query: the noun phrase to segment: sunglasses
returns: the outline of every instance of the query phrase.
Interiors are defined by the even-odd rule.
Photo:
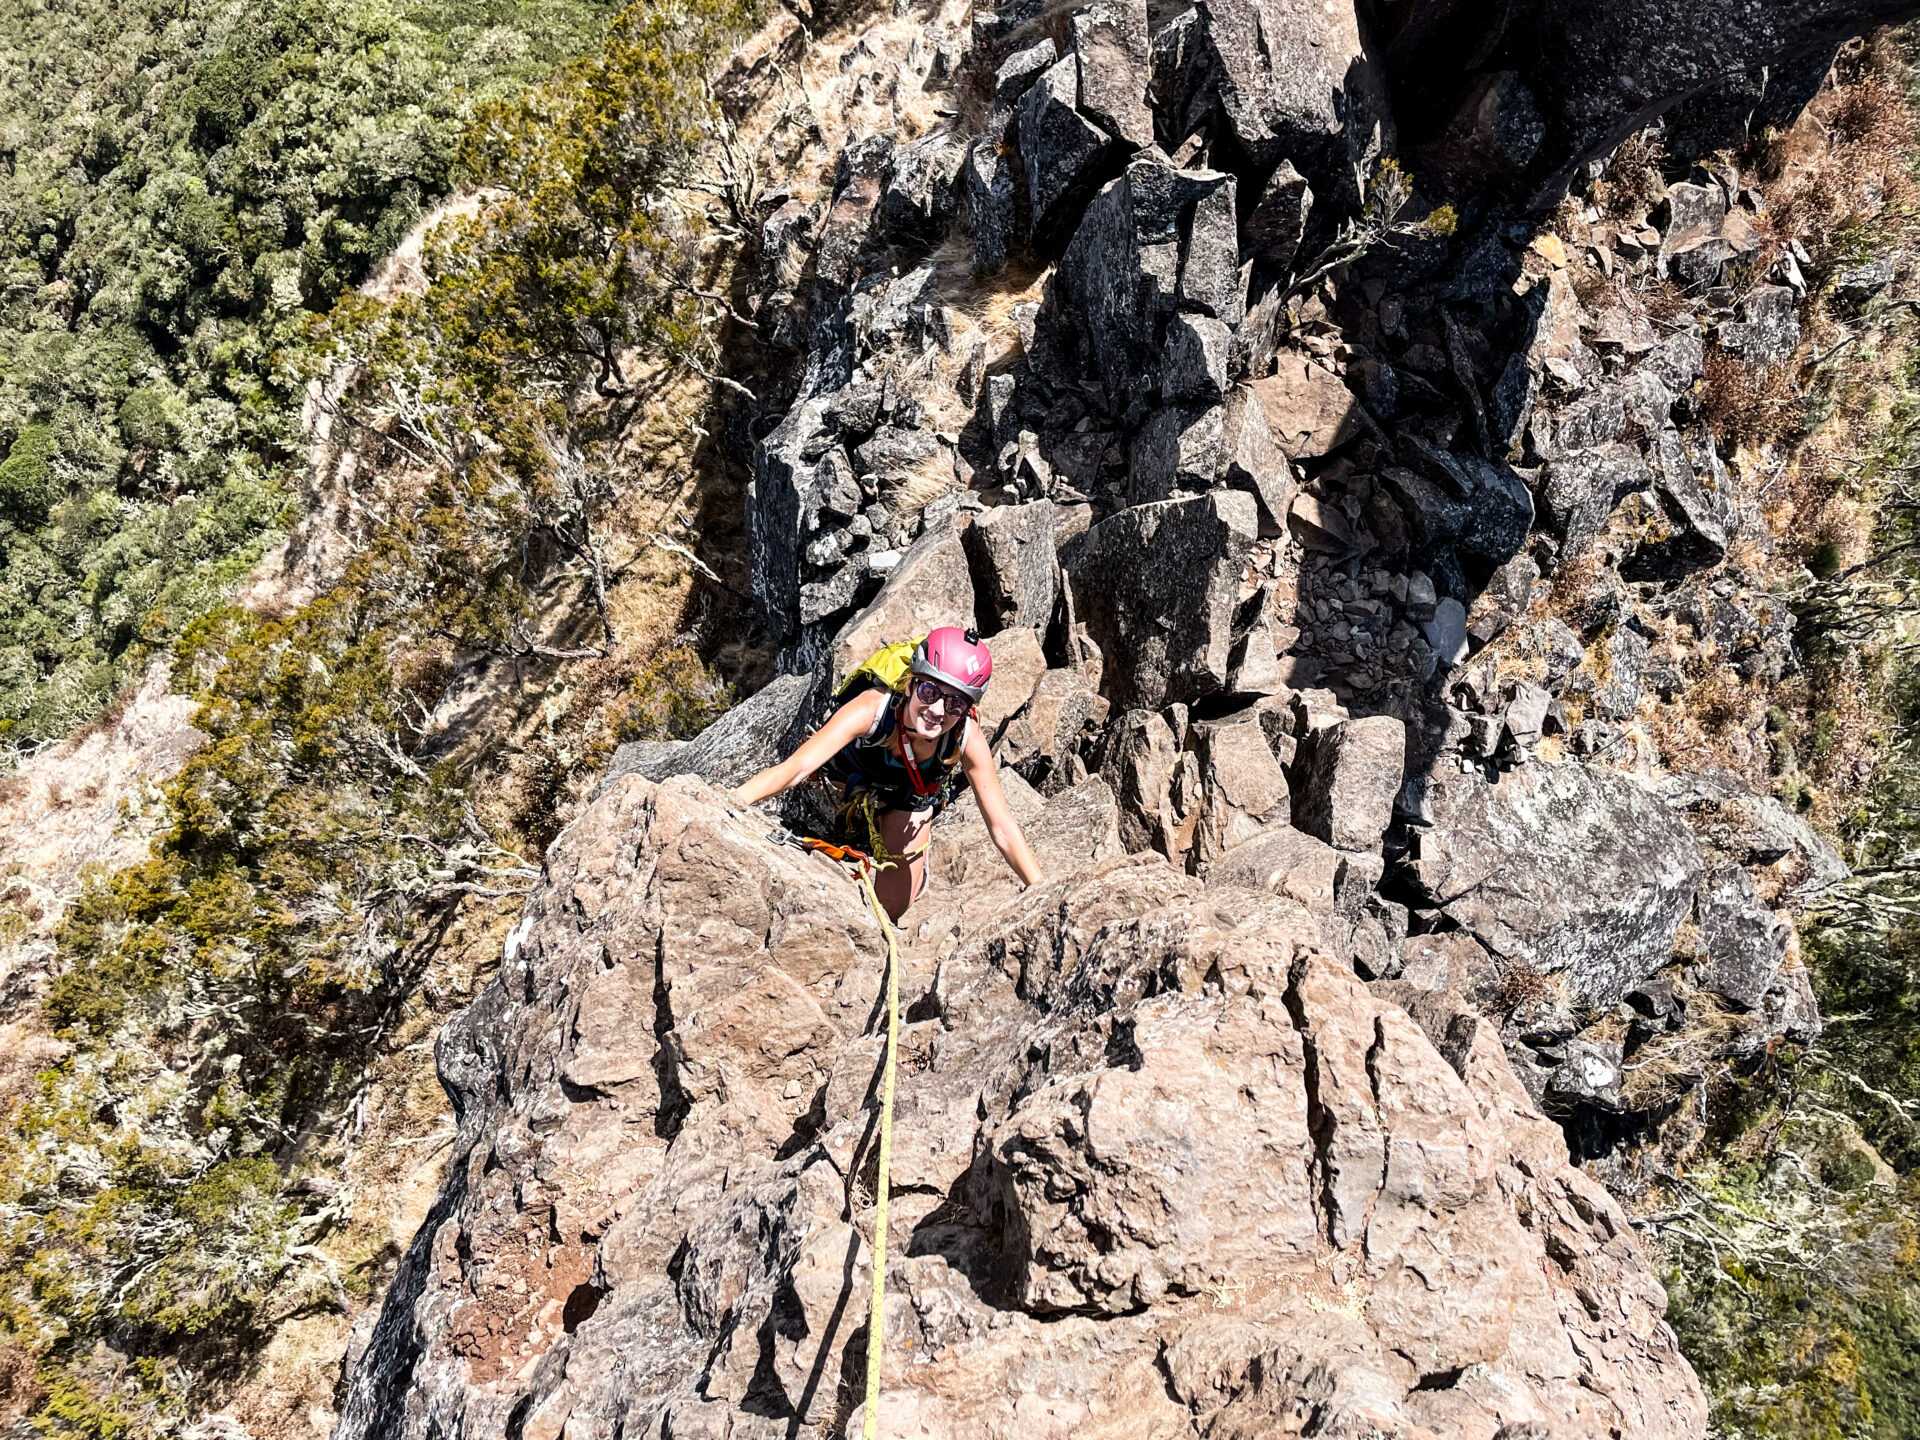
[[[921,680],[915,684],[913,693],[923,706],[930,708],[943,707],[948,710],[965,709],[969,703],[965,697],[930,680]]]

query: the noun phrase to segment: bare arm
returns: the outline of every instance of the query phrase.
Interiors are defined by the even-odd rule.
[[[861,736],[875,723],[887,697],[883,691],[867,691],[847,702],[817,731],[805,741],[786,759],[752,777],[733,792],[734,799],[745,806],[777,794],[808,778],[843,748]]]
[[[967,778],[975,792],[980,810],[994,844],[1022,881],[1029,886],[1036,884],[1043,878],[1041,869],[1019,825],[1010,812],[982,728],[976,723],[969,726],[962,750],[962,765]]]

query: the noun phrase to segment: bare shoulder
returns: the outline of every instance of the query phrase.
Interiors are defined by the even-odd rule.
[[[879,717],[890,697],[889,692],[875,689],[864,691],[846,702],[836,710],[829,723],[837,725],[856,725],[861,732],[870,727]]]

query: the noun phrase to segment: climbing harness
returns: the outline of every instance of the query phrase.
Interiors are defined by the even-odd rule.
[[[873,880],[875,870],[895,862],[891,859],[876,860],[869,854],[776,827],[767,837],[775,845],[791,845],[852,867],[887,944],[887,1037],[882,1084],[873,1257],[873,1279],[869,1322],[863,1432],[863,1440],[877,1440],[888,1226],[888,1209],[892,1122],[899,1037],[899,958],[896,929],[878,899]],[[879,842],[877,827],[871,825],[871,804],[867,806],[875,846]]]

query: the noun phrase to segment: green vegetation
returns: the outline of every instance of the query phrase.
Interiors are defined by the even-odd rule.
[[[153,0],[20,0],[0,8],[0,601],[0,762],[89,720],[150,652],[169,643],[248,568],[281,514],[305,376],[298,357],[307,319],[360,279],[453,184],[470,115],[596,42],[610,0],[430,0],[221,0],[186,6]]]
[[[11,591],[4,623],[89,640],[0,650],[39,677],[14,733],[50,735],[97,704],[136,647],[171,642],[176,686],[197,694],[207,741],[163,792],[167,824],[149,860],[91,884],[66,917],[48,1015],[74,1049],[0,1132],[0,1381],[32,1364],[31,1402],[40,1427],[110,1437],[163,1433],[215,1393],[238,1359],[286,1318],[366,1290],[369,1276],[340,1270],[383,1258],[300,1182],[337,1164],[377,1056],[456,914],[516,908],[557,817],[559,781],[503,786],[507,745],[439,743],[429,722],[456,658],[488,655],[517,664],[606,655],[618,642],[606,526],[630,484],[617,457],[650,399],[706,369],[718,343],[713,286],[730,259],[708,224],[697,157],[715,119],[705,79],[752,17],[736,0],[643,1],[613,20],[601,51],[518,93],[482,100],[456,147],[453,98],[400,126],[396,96],[444,96],[481,42],[389,15],[336,22],[336,39],[290,60],[302,8],[237,40],[213,33],[164,90],[171,150],[203,167],[169,193],[214,196],[208,176],[232,177],[249,136],[283,160],[272,183],[207,199],[185,290],[128,305],[87,334],[150,356],[98,407],[43,381],[53,403],[18,422],[0,480],[10,511],[8,585],[48,545],[48,592]],[[286,399],[307,376],[344,363],[359,367],[341,409],[392,480],[369,537],[332,590],[280,619],[208,604],[275,514],[272,465],[288,438]],[[729,698],[689,650],[602,676],[604,724],[620,736],[691,734]],[[323,316],[303,314],[359,271],[456,172],[487,188],[485,204],[434,229],[425,248],[426,293],[384,300],[348,291]],[[357,75],[384,97],[377,112],[343,102],[292,151],[336,149],[334,163],[291,164],[284,113],[308,72]],[[574,596],[593,643],[555,642],[554,586]],[[331,184],[359,198],[294,214],[293,193],[317,197]],[[549,767],[565,778],[570,751],[548,739]],[[704,414],[681,390],[674,426]],[[111,414],[111,444],[86,428]]]
[[[1844,341],[1853,351],[1847,362],[1757,382],[1747,370],[1709,374],[1703,409],[1725,440],[1778,444],[1795,458],[1771,522],[1787,559],[1805,568],[1794,599],[1804,669],[1766,713],[1777,793],[1838,837],[1857,878],[1806,902],[1800,938],[1826,1020],[1825,1034],[1806,1054],[1768,1051],[1716,1080],[1707,1104],[1712,1131],[1681,1172],[1664,1178],[1650,1223],[1668,1257],[1671,1319],[1713,1402],[1716,1434],[1838,1440],[1920,1437],[1920,800],[1920,497],[1909,477],[1920,448],[1920,331],[1905,303],[1888,296],[1859,309],[1831,304],[1819,288],[1849,264],[1912,246],[1920,235],[1920,119],[1911,37],[1887,33],[1845,60],[1826,120],[1835,147],[1824,163],[1785,178],[1770,196],[1769,219],[1781,236],[1798,235],[1815,255],[1811,337],[1820,352]],[[1885,176],[1885,205],[1862,214],[1850,175]]]

